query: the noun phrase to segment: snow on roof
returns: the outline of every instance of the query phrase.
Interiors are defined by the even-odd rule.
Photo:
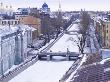
[[[9,34],[14,32],[15,30],[14,31],[10,25],[10,27],[8,26],[2,26],[1,24],[0,29],[0,34],[1,36]],[[14,26],[13,28],[15,28]]]
[[[2,36],[10,34],[15,32],[19,29],[21,29],[23,31],[28,30],[32,30],[33,28],[34,27],[30,27],[27,25],[21,25],[17,26],[19,25],[15,26],[9,25],[11,26],[5,25],[0,25],[0,36]]]
[[[101,53],[103,59],[108,58],[110,58],[110,50],[108,49],[100,49]]]
[[[82,20],[78,19],[74,21],[77,22],[78,22],[78,23]]]
[[[103,59],[100,63],[100,64],[104,64],[106,61],[110,61],[110,58],[105,58],[107,59]]]

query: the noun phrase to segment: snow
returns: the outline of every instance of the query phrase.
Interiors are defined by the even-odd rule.
[[[71,35],[65,34],[59,39],[61,40],[57,41],[58,42],[54,44],[50,49],[50,50],[47,51],[58,52],[67,52],[67,47],[70,52],[79,52],[79,49],[76,43],[77,42],[73,42],[77,39],[77,36],[75,35]]]
[[[62,61],[58,62],[44,61],[46,62],[42,61],[39,61],[33,65],[21,73],[11,80],[8,82],[59,82],[59,81],[64,73],[66,72],[73,63],[73,61]]]
[[[100,63],[100,64],[104,64],[106,61],[110,60],[110,58],[105,58],[107,59],[103,59]]]
[[[100,48],[100,46],[97,39],[95,32],[95,27],[94,29],[93,25],[90,25],[89,32],[89,36],[87,37],[87,41],[86,42],[90,40],[89,44],[90,44],[88,48],[87,43],[84,51],[84,52],[89,53],[96,53]]]
[[[72,24],[74,25],[70,28],[69,29],[68,31],[78,31],[79,29],[79,28],[78,24]]]
[[[24,34],[26,30],[33,30],[35,28],[31,27],[27,26],[29,25],[18,25],[20,26],[16,25],[17,26],[9,25],[11,26],[4,25],[0,25],[0,36],[7,35],[11,33],[17,32],[16,31],[20,28],[23,32],[22,33]]]
[[[17,65],[13,65],[12,67],[5,72],[5,74],[9,73],[9,71],[11,71],[19,66]]]
[[[44,49],[55,40],[53,39],[51,39],[49,43],[45,43],[47,44],[38,50],[33,50],[29,52],[32,54],[36,54],[43,50]]]
[[[60,56],[56,56],[54,57],[53,55],[53,59],[59,60],[66,59],[65,57]]]
[[[110,71],[110,68],[106,68],[105,70],[104,68],[104,72]]]
[[[75,70],[65,82],[71,82],[69,81],[75,79],[73,78],[75,74],[76,74],[78,69],[81,67],[84,62],[86,62],[86,57],[87,59],[86,55],[85,53],[82,59],[79,64]]]
[[[77,35],[73,34],[75,35],[71,35],[65,34],[51,47],[47,52],[53,51],[51,52],[67,52],[67,47],[70,52],[74,52],[79,53],[79,49],[76,43],[77,42],[73,42],[79,40],[77,39]],[[78,31],[79,30],[78,25],[79,24],[72,24],[68,27],[67,31]],[[36,54],[45,48],[55,40],[53,38],[51,41],[41,48],[40,48],[38,52],[38,50],[34,50],[31,52],[29,53]]]
[[[37,62],[33,65],[31,66],[27,69],[21,73],[11,80],[8,82],[59,82],[59,81],[66,72],[72,65],[75,62],[73,61],[59,61],[55,62],[54,60],[54,62],[50,61],[39,61]],[[78,39],[77,35],[73,35],[65,34],[47,51],[49,52],[51,51],[55,53],[56,52],[67,52],[69,50],[71,52],[78,52],[79,54],[79,49],[76,43]],[[72,24],[74,25],[69,26],[67,30],[68,31],[74,31],[78,30],[78,25],[76,24]],[[55,40],[51,40],[50,42],[40,49],[39,50],[40,51],[44,49]],[[54,59],[56,59],[61,60],[65,58],[63,57],[58,57],[60,56],[56,57],[58,56],[54,57]],[[85,58],[84,60],[85,56],[84,55],[84,59],[83,57],[82,61],[79,66],[78,67],[79,69],[80,65],[82,65],[82,62],[84,62]],[[32,51],[32,53],[38,53],[38,50],[35,50],[36,51]]]
[[[103,59],[108,58],[110,58],[110,50],[108,49],[100,49],[101,54]]]
[[[52,47],[47,51],[50,52],[48,51],[57,52],[67,52],[67,48],[70,52],[75,52],[79,53],[79,49],[76,43],[78,42],[78,38],[77,35],[73,34],[75,35],[64,34]],[[70,26],[68,29],[68,31],[73,31],[78,30],[78,24],[73,24],[71,28]],[[76,42],[75,43],[75,41],[76,41]]]

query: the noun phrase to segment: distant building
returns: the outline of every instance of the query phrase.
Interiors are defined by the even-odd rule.
[[[106,32],[105,37],[105,44],[106,48],[109,48],[110,50],[110,21],[106,21],[105,24],[105,34]]]
[[[12,17],[13,15],[13,11],[12,6],[4,5],[1,1],[0,6],[0,18]]]
[[[0,21],[0,25],[16,25],[20,24],[20,21],[15,19],[3,19],[1,20]]]
[[[33,33],[33,39],[36,39],[41,33],[41,20],[42,19],[31,16],[27,15],[29,16],[20,17],[20,24],[23,24],[31,26],[36,29]]]
[[[109,20],[101,19],[101,17],[98,21],[97,19],[94,24],[95,24],[96,30],[97,35],[99,43],[100,43],[103,48],[107,48],[110,49],[110,36],[109,38],[110,34],[110,21]]]
[[[105,43],[106,33],[106,26],[104,21],[100,19],[101,20],[95,21],[96,32],[97,34],[98,41],[102,47],[105,47]]]
[[[50,8],[48,8],[48,6],[45,2],[42,6],[40,14],[41,22],[41,33],[45,35],[48,35],[50,30]]]
[[[15,19],[19,20],[21,18],[19,17],[24,17],[29,15],[30,11],[30,8],[18,8],[16,12],[14,12]]]
[[[46,3],[45,2],[42,6],[42,8],[40,8],[40,11],[41,13],[50,14],[50,9]]]
[[[0,26],[0,75],[2,75],[15,64],[19,64],[27,58],[27,46],[32,43],[32,28],[28,26],[24,25],[20,25],[22,26]]]

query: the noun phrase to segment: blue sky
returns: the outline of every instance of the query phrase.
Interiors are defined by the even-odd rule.
[[[62,10],[70,10],[68,11],[73,10],[78,10],[86,8],[84,9],[86,10],[110,10],[110,0],[61,0]],[[45,1],[46,1],[46,2],[49,6],[51,9],[52,10],[58,10],[59,0],[4,0],[0,0],[1,1],[6,5],[12,5],[14,9],[18,8],[19,7],[30,7],[28,6],[32,7],[36,7],[40,8],[44,2]]]

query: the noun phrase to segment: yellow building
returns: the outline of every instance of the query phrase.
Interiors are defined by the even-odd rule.
[[[101,21],[97,21],[96,24],[96,31],[98,35],[98,38],[100,39],[98,39],[100,43],[103,48],[106,48],[110,49],[110,21],[106,21],[100,20]]]
[[[36,39],[41,33],[41,20],[42,19],[31,16],[23,16],[25,17],[20,17],[20,24],[23,24],[31,26],[35,28],[37,30],[33,32],[33,39]]]
[[[107,21],[105,22],[106,28],[105,34],[106,32],[105,42],[106,48],[109,48],[110,50],[110,21]]]
[[[106,26],[104,21],[100,20],[94,22],[96,22],[96,32],[98,36],[97,37],[99,42],[102,47],[105,47],[105,43],[106,31],[105,33],[106,29]]]

